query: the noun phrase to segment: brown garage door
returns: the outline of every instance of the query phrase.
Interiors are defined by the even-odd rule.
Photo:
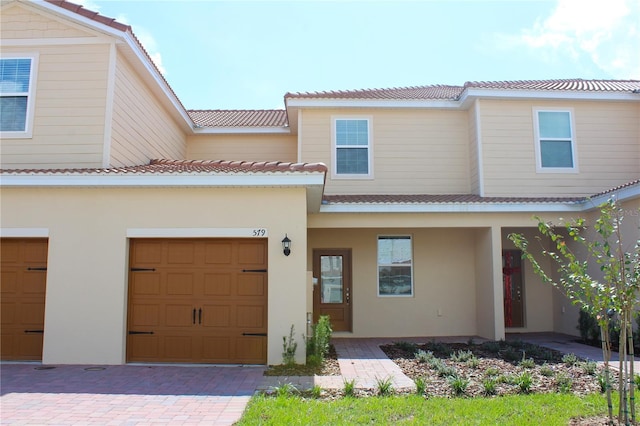
[[[0,242],[0,270],[1,324],[0,359],[5,360],[42,360],[44,323],[47,256],[48,243],[46,239],[23,239],[3,238]]]
[[[130,258],[127,358],[129,362],[167,362],[266,364],[267,327],[267,241],[262,239],[138,239],[130,242]]]

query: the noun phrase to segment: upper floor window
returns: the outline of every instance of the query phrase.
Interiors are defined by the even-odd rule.
[[[538,171],[549,171],[556,172],[577,170],[576,162],[574,136],[571,113],[569,110],[535,110],[536,132],[537,146],[536,147]]]
[[[371,177],[371,147],[370,120],[366,118],[342,118],[338,119],[334,119],[333,152],[333,177],[359,178],[366,178]]]
[[[412,241],[411,236],[378,236],[378,296],[413,296],[412,252]]]
[[[33,107],[33,80],[34,66],[36,59],[33,57],[4,57],[0,59],[0,132],[6,137],[31,137],[30,133]]]

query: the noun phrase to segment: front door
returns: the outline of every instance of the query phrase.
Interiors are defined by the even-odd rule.
[[[503,250],[503,287],[504,309],[504,323],[505,327],[524,327],[524,294],[522,270],[521,255],[521,251],[517,250]]]
[[[319,316],[328,314],[333,331],[352,331],[352,311],[351,307],[352,301],[351,276],[351,249],[315,249],[313,253],[313,275],[314,279],[313,294],[313,312],[314,322],[318,321]]]

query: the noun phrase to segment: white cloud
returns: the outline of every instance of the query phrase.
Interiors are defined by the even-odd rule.
[[[515,35],[499,35],[498,38],[504,47],[513,48],[528,47],[547,60],[565,58],[578,62],[586,58],[607,74],[619,79],[640,78],[640,3],[635,0],[558,0],[556,7],[546,19],[537,20],[531,28],[527,28]]]

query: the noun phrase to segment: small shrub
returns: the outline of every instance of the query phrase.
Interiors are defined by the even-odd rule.
[[[345,397],[354,397],[355,395],[355,383],[356,383],[355,379],[351,379],[353,380],[344,380],[344,393]]]
[[[600,390],[601,393],[605,393],[607,389],[607,386],[606,377],[604,373],[601,373],[597,375],[597,379]]]
[[[579,315],[578,326],[576,327],[579,331],[582,341],[587,342],[594,342],[599,340],[600,336],[600,328],[597,321],[595,317],[587,312],[581,309]]]
[[[378,378],[376,376],[376,386],[377,394],[380,396],[388,396],[392,394],[393,393],[393,389],[392,378],[388,377],[384,379]]]
[[[496,354],[497,353],[501,350],[501,346],[499,342],[493,341],[487,341],[489,342],[485,342],[481,345],[483,349],[490,353]]]
[[[523,359],[519,362],[519,366],[523,368],[530,369],[534,368],[535,367],[535,363],[533,359],[531,358],[525,359],[523,356]]]
[[[415,354],[415,359],[420,363],[427,363],[433,359],[434,359],[434,357],[433,352],[429,351],[425,351],[420,349]]]
[[[474,369],[478,368],[480,364],[480,360],[476,357],[474,356],[466,362],[467,366]]]
[[[572,353],[568,353],[570,354],[565,354],[562,358],[562,362],[569,367],[577,365],[579,361],[578,357],[574,354]]]
[[[403,350],[412,354],[414,354],[417,350],[417,344],[412,342],[403,341],[399,341],[393,343],[396,348]]]
[[[319,317],[318,321],[312,328],[312,335],[307,342],[307,360],[311,357],[317,362],[318,359],[320,364],[325,358],[329,350],[330,341],[332,333],[329,316],[324,315]]]
[[[472,346],[476,345],[475,344],[475,342],[473,338],[473,337],[470,337],[467,341],[467,345]]]
[[[498,376],[500,372],[499,369],[498,369],[494,367],[490,367],[485,370],[485,374],[487,377],[491,377]]]
[[[519,351],[512,348],[507,348],[503,353],[502,355],[505,360],[511,362],[518,361],[521,359],[522,353]]]
[[[312,397],[317,399],[321,397],[322,393],[323,390],[321,386],[316,384],[312,387],[311,392]]]
[[[459,376],[453,376],[448,379],[450,384],[453,391],[454,395],[459,396],[464,395],[469,384],[469,380],[463,377]]]
[[[546,377],[550,377],[554,375],[554,372],[549,365],[545,363],[545,364],[542,365],[540,369],[540,374]]]
[[[298,344],[294,338],[294,325],[291,325],[289,336],[283,336],[283,351],[282,355],[283,359],[283,363],[288,366],[295,364],[295,356],[297,349]]]
[[[492,377],[487,377],[489,378],[485,378],[482,382],[483,388],[483,394],[486,396],[491,396],[496,394],[497,392],[497,381],[496,379]]]
[[[424,377],[418,377],[414,379],[414,382],[416,386],[416,393],[419,395],[425,395],[428,382],[428,380]]]
[[[464,351],[460,350],[455,353],[452,353],[450,356],[451,360],[455,362],[465,362],[474,357],[473,353],[470,351]]]
[[[459,377],[455,368],[451,366],[447,366],[447,365],[443,363],[443,365],[438,369],[437,370],[438,375],[441,377]]]
[[[634,378],[634,382],[638,390],[640,391],[640,374],[636,374]]]
[[[284,397],[293,395],[293,394],[298,392],[298,390],[293,384],[289,383],[284,383],[273,388],[274,391],[276,396],[280,397]]]
[[[521,393],[526,394],[530,393],[531,387],[533,383],[533,378],[530,372],[526,371],[525,371],[516,378],[516,382],[518,386]]]
[[[428,343],[427,342],[426,346],[428,349],[435,353],[442,354],[446,356],[449,356],[452,352],[453,354],[453,349],[448,345],[446,343],[440,342],[432,341]]]
[[[580,363],[580,364],[585,374],[591,375],[592,376],[596,374],[597,368],[597,363],[593,361],[587,361]]]
[[[442,360],[435,357],[427,361],[428,365],[437,372],[441,370],[442,369],[447,367],[445,362]]]
[[[498,383],[508,384],[509,385],[513,385],[517,384],[517,377],[514,376],[509,374],[500,374],[496,379]]]
[[[571,378],[563,373],[559,373],[556,377],[556,382],[557,388],[560,393],[567,393],[571,392],[571,390],[573,382]]]

